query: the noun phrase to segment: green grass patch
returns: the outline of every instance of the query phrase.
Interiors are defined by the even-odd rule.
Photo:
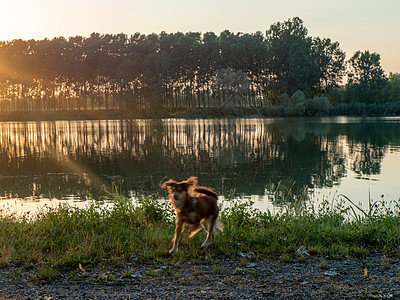
[[[254,208],[251,202],[241,199],[229,200],[229,205],[221,211],[221,217],[224,224],[224,231],[218,234],[214,243],[207,249],[199,248],[205,237],[205,232],[198,233],[188,244],[181,244],[178,253],[171,256],[166,254],[171,247],[174,230],[174,214],[168,201],[143,196],[136,204],[121,195],[114,195],[109,206],[100,206],[95,200],[85,209],[67,206],[45,209],[35,217],[20,217],[4,215],[0,217],[0,267],[15,265],[27,266],[40,265],[43,278],[56,278],[61,271],[84,269],[94,265],[109,265],[117,267],[129,263],[138,264],[150,262],[157,266],[169,263],[173,264],[188,260],[203,261],[218,265],[218,260],[228,257],[247,260],[263,257],[275,257],[287,261],[301,260],[305,257],[296,250],[302,247],[311,255],[336,258],[347,256],[363,257],[372,251],[382,252],[386,256],[395,256],[399,254],[400,238],[400,216],[397,206],[391,208],[383,202],[377,202],[370,205],[369,210],[356,215],[356,208],[351,202],[346,208],[341,201],[333,205],[325,202],[316,208],[311,206],[287,206],[278,213],[262,212]]]

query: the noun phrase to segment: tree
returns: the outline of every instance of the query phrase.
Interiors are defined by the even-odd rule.
[[[268,68],[272,76],[271,80],[273,85],[281,94],[284,93],[291,95],[298,90],[308,92],[319,83],[319,73],[318,66],[313,59],[312,52],[312,39],[307,36],[308,30],[303,26],[303,22],[300,18],[296,17],[281,23],[279,22],[270,26],[270,29],[266,31],[266,39],[269,65]]]
[[[300,18],[296,17],[271,25],[265,36],[261,32],[251,33],[234,33],[226,30],[217,35],[210,31],[203,35],[199,32],[147,34],[135,33],[129,37],[124,34],[105,34],[94,33],[87,37],[77,36],[68,38],[60,37],[52,39],[0,42],[0,92],[1,108],[19,110],[68,110],[124,108],[126,104],[133,108],[168,108],[172,111],[184,107],[202,107],[211,106],[213,97],[227,103],[236,103],[240,105],[259,106],[272,99],[274,103],[285,104],[285,94],[290,98],[296,91],[301,91],[308,97],[318,95],[322,92],[332,95],[332,87],[336,90],[343,77],[345,56],[338,43],[327,39],[309,37],[308,32]],[[362,101],[375,101],[379,99],[397,99],[397,77],[393,75],[389,81],[389,87],[381,88],[387,82],[379,63],[379,54],[366,52],[357,52],[350,62],[349,83],[341,94],[343,99],[365,99]]]
[[[322,39],[318,37],[312,39],[312,54],[317,65],[319,69],[319,77],[318,90],[325,90],[329,88],[337,87],[341,82],[345,73],[346,66],[345,63],[345,55],[344,51],[340,49],[338,42],[332,42],[330,38]]]
[[[376,102],[380,102],[385,100],[382,93],[387,82],[387,79],[380,64],[380,55],[376,53],[371,53],[367,51],[362,52],[358,50],[349,60],[348,82],[346,87],[347,95],[347,100],[351,102],[355,101],[369,103]]]
[[[388,96],[389,100],[394,101],[400,101],[400,73],[390,73],[388,81]]]
[[[382,81],[386,79],[384,72],[380,64],[380,55],[376,52],[371,53],[368,51],[360,52],[362,51],[358,51],[349,59],[348,83],[351,84],[371,84],[376,83]]]
[[[238,70],[234,71],[233,69],[228,67],[228,68],[217,70],[213,78],[213,89],[215,94],[219,95],[220,102],[220,106],[224,106],[232,101],[234,105],[240,104],[241,105],[245,96],[249,91],[250,83],[246,75],[242,70]]]

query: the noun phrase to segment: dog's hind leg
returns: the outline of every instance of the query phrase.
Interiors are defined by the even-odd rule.
[[[207,247],[210,243],[214,236],[214,233],[213,233],[216,220],[216,216],[209,216],[202,224],[204,228],[205,228],[207,232],[207,236],[205,240],[201,246],[202,248]]]
[[[180,240],[182,232],[184,228],[184,224],[180,219],[176,219],[176,223],[175,234],[173,242],[173,247],[169,252],[169,254],[172,254],[178,251],[179,240]]]
[[[203,228],[200,225],[196,224],[195,224],[191,226],[189,230],[185,236],[183,240],[184,243],[188,242],[189,238],[191,238],[201,230]]]

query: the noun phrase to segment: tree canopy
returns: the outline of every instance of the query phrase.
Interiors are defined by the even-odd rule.
[[[176,110],[185,107],[203,107],[233,105],[257,106],[281,103],[286,98],[281,95],[290,96],[301,90],[308,96],[320,95],[329,89],[339,86],[344,78],[346,67],[345,54],[338,43],[326,38],[310,37],[301,19],[297,17],[271,25],[265,33],[235,33],[225,30],[218,35],[212,32],[200,32],[147,34],[136,33],[129,36],[125,34],[104,34],[94,33],[89,37],[78,36],[39,40],[16,40],[0,43],[0,110],[73,110],[101,108],[149,108],[156,109],[161,106],[171,110]],[[387,80],[379,63],[380,55],[367,52],[358,52],[350,59],[349,86],[362,85],[378,85]]]

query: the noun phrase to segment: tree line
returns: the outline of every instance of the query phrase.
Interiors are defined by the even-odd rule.
[[[309,98],[324,95],[333,103],[358,101],[368,103],[374,102],[400,100],[400,74],[392,74],[387,78],[380,64],[380,54],[358,51],[346,62],[346,56],[339,44],[328,38],[310,37],[301,19],[295,18],[273,24],[265,33],[233,33],[227,30],[217,35],[211,31],[203,34],[198,32],[147,34],[104,34],[94,33],[88,38],[80,36],[38,40],[16,40],[0,43],[0,110],[7,111],[114,109],[168,109],[172,112],[182,108],[201,107],[248,106],[255,107],[284,105],[290,97],[300,91]],[[342,85],[343,78],[347,78],[347,85]]]

